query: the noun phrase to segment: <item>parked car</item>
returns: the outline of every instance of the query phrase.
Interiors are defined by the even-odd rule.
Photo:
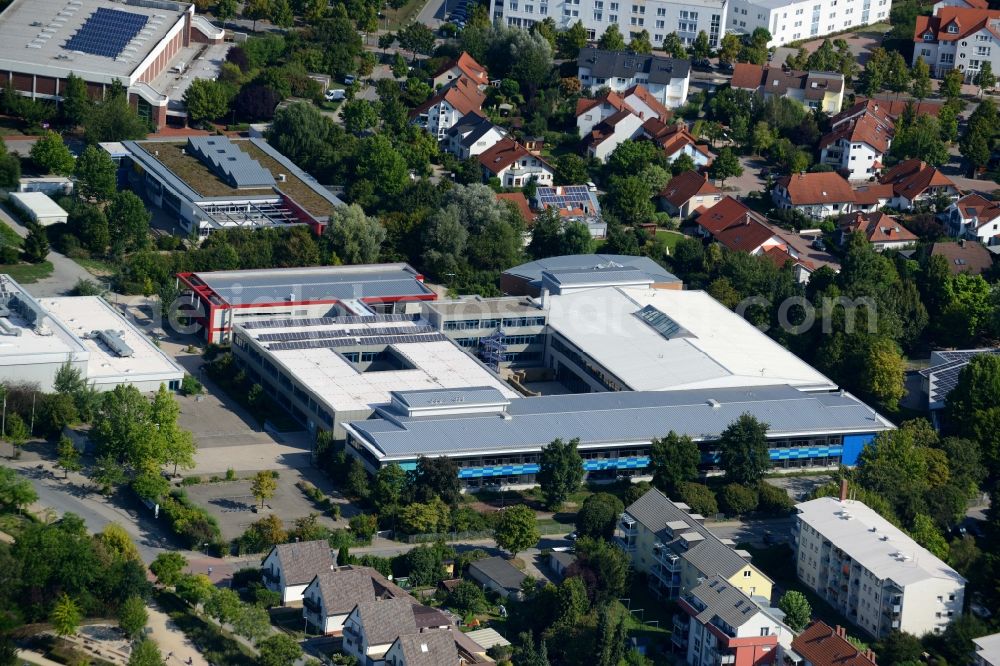
[[[345,85],[353,85],[356,80],[356,75],[352,74],[348,74],[344,76],[343,81]]]
[[[734,67],[732,63],[720,62],[719,66],[719,70],[726,73],[734,73]]]
[[[701,58],[692,61],[692,68],[700,70],[707,71],[712,69],[712,65],[710,60],[706,58]]]
[[[328,89],[325,94],[325,99],[328,101],[340,101],[346,99],[346,92],[342,89]]]

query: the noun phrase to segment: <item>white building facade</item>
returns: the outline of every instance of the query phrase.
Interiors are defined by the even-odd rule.
[[[953,68],[962,71],[966,82],[972,82],[985,62],[990,62],[995,73],[1000,65],[1000,11],[956,6],[944,6],[940,3],[935,6],[933,16],[918,16],[914,36],[913,64],[920,57],[930,66],[932,75],[940,78]]]
[[[717,47],[725,30],[726,0],[688,0],[680,1],[658,0],[526,0],[491,0],[491,15],[494,20],[511,26],[527,28],[547,18],[554,19],[558,29],[566,29],[580,20],[588,33],[588,40],[597,40],[610,25],[617,24],[627,42],[632,34],[647,30],[656,49],[668,34],[676,32],[685,44],[691,45],[700,31],[706,32],[713,47]]]
[[[668,108],[675,108],[686,103],[690,78],[690,61],[619,51],[610,51],[592,48],[583,48],[578,56],[578,74],[583,90],[592,93],[604,87],[621,94],[636,85],[641,85],[649,92],[651,97]],[[654,38],[653,43],[657,46],[661,41]],[[644,9],[645,5],[632,5]],[[598,3],[604,0],[593,0]]]
[[[796,40],[818,37],[855,27],[888,20],[892,0],[829,0],[825,2],[818,0],[731,0],[725,28],[727,32],[750,34],[757,28],[767,29],[772,36],[769,47],[782,46]]]
[[[928,633],[941,633],[962,611],[966,579],[860,501],[825,497],[796,505],[798,512],[793,530],[798,578],[858,626],[878,639],[896,629],[919,636]]]

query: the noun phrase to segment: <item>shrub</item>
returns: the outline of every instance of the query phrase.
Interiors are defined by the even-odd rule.
[[[189,486],[201,484],[202,480],[200,476],[189,476],[182,479],[181,484],[183,486]]]
[[[759,502],[758,494],[756,490],[740,484],[732,483],[725,486],[722,491],[722,499],[723,507],[726,513],[733,516],[737,516],[746,514],[756,510]]]
[[[762,481],[758,489],[759,504],[758,510],[772,514],[786,514],[792,511],[793,505],[793,501],[785,490]]]
[[[221,539],[221,532],[215,519],[203,509],[192,504],[181,490],[176,490],[161,499],[161,512],[176,534],[184,539],[188,547],[194,549],[200,549],[206,544],[215,544]]]
[[[376,515],[366,514],[358,514],[351,518],[349,522],[349,527],[353,534],[359,539],[365,541],[370,541],[378,527]]]
[[[203,391],[203,387],[199,380],[189,374],[185,374],[181,382],[180,391],[181,394],[186,396],[193,395],[200,395]]]
[[[690,482],[686,482],[681,484],[679,488],[681,500],[691,507],[692,511],[707,516],[717,514],[719,511],[717,500],[713,491],[707,485]]]

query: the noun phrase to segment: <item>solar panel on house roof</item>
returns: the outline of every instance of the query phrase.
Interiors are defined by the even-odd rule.
[[[575,204],[586,204],[591,202],[591,194],[587,186],[565,186],[561,188],[538,188],[537,195],[539,202],[544,206],[552,206],[563,208],[571,206]]]
[[[117,58],[126,46],[145,26],[148,20],[147,16],[115,9],[101,8],[94,11],[75,34],[64,45],[64,49],[111,58]]]

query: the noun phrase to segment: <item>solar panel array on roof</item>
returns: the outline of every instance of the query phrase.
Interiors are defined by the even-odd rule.
[[[117,58],[126,46],[145,26],[149,19],[146,15],[101,7],[94,11],[75,34],[64,45],[64,49],[111,58]]]
[[[553,206],[558,208],[579,207],[585,204],[592,204],[591,193],[587,186],[565,186],[560,188],[540,187],[537,191],[536,195],[539,201],[542,206]]]
[[[349,337],[363,337],[385,335],[394,335],[403,333],[410,334],[419,334],[436,332],[436,328],[431,325],[420,325],[409,327],[379,327],[364,329],[351,329],[308,331],[296,331],[260,334],[257,338],[260,342],[278,342],[302,340],[318,340]]]
[[[362,316],[349,315],[315,318],[290,318],[242,322],[241,326],[246,329],[303,327],[308,326],[318,326],[338,324],[362,324],[366,323],[415,321],[420,318],[420,314],[382,314]]]
[[[273,175],[259,163],[225,137],[217,136],[202,136],[188,138],[187,149],[230,186],[237,188],[262,188],[274,186],[275,182]]]
[[[439,333],[418,335],[397,335],[337,338],[318,340],[303,340],[271,343],[267,346],[270,351],[301,350],[306,349],[336,348],[414,343],[421,343],[447,341],[447,337]]]

